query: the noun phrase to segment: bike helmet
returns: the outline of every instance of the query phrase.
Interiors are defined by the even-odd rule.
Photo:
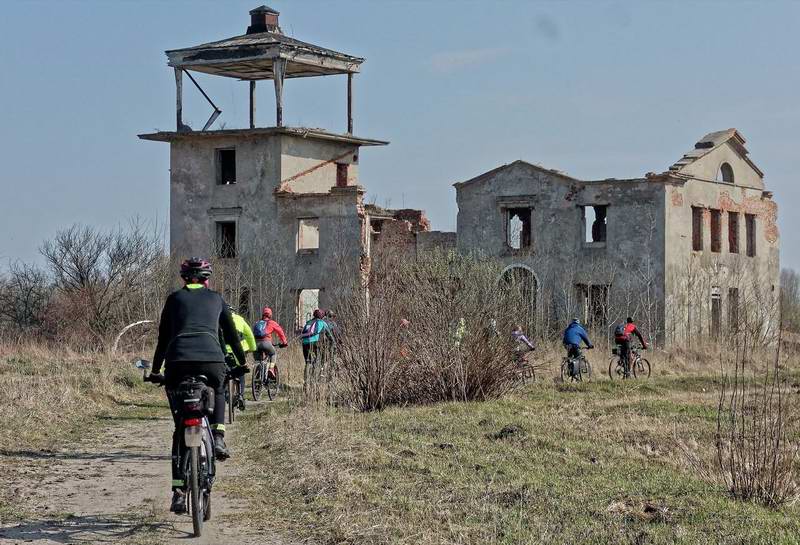
[[[630,324],[634,323],[634,321],[632,317],[627,317],[626,321],[629,325]]]
[[[263,308],[262,315],[262,319],[271,319],[273,315],[273,311],[270,307],[266,306]]]
[[[204,258],[192,257],[182,261],[180,268],[180,275],[184,280],[189,281],[193,279],[206,280],[212,275],[212,270],[210,262]]]
[[[313,312],[313,317],[317,319],[321,319],[324,318],[325,314],[323,310],[321,309],[315,309]]]

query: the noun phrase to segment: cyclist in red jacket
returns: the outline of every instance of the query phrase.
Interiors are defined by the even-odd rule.
[[[630,350],[631,334],[637,337],[642,346],[642,349],[647,350],[647,344],[643,336],[636,326],[632,317],[628,317],[625,325],[619,324],[615,330],[615,343],[618,345],[620,357],[623,361],[626,374],[630,372]]]
[[[273,313],[271,307],[264,307],[262,314],[262,319],[254,324],[253,328],[253,332],[256,342],[256,358],[261,359],[266,353],[271,358],[275,356],[276,352],[273,342],[273,334],[277,335],[280,347],[287,347],[287,338],[284,331],[277,321],[272,319]]]

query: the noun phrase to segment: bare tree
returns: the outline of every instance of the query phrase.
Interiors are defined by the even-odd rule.
[[[27,333],[41,326],[45,309],[48,304],[51,292],[46,272],[39,267],[21,262],[15,262],[10,265],[8,272],[0,282],[0,321],[6,322],[18,333]]]
[[[44,243],[40,250],[49,268],[53,279],[56,298],[53,302],[60,310],[58,322],[53,324],[58,330],[70,329],[85,324],[86,342],[105,344],[112,333],[133,320],[152,315],[161,297],[152,297],[162,292],[163,286],[153,282],[154,278],[162,278],[162,268],[166,260],[161,237],[156,229],[149,229],[139,221],[133,219],[126,228],[103,231],[88,226],[76,225],[57,233],[54,238]]]

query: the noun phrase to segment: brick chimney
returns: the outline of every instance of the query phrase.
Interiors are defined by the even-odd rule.
[[[250,11],[251,23],[247,30],[246,35],[264,32],[283,33],[278,25],[279,12],[265,5],[263,5]]]

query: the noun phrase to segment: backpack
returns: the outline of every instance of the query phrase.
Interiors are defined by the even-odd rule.
[[[318,319],[314,319],[307,322],[304,326],[301,334],[305,337],[311,337],[317,334],[318,323]]]
[[[614,332],[614,337],[616,342],[625,342],[629,340],[629,336],[626,331],[626,327],[624,324],[620,324],[615,327]]]
[[[259,340],[267,338],[266,328],[267,330],[267,321],[261,320],[254,325],[253,330],[254,337]]]

